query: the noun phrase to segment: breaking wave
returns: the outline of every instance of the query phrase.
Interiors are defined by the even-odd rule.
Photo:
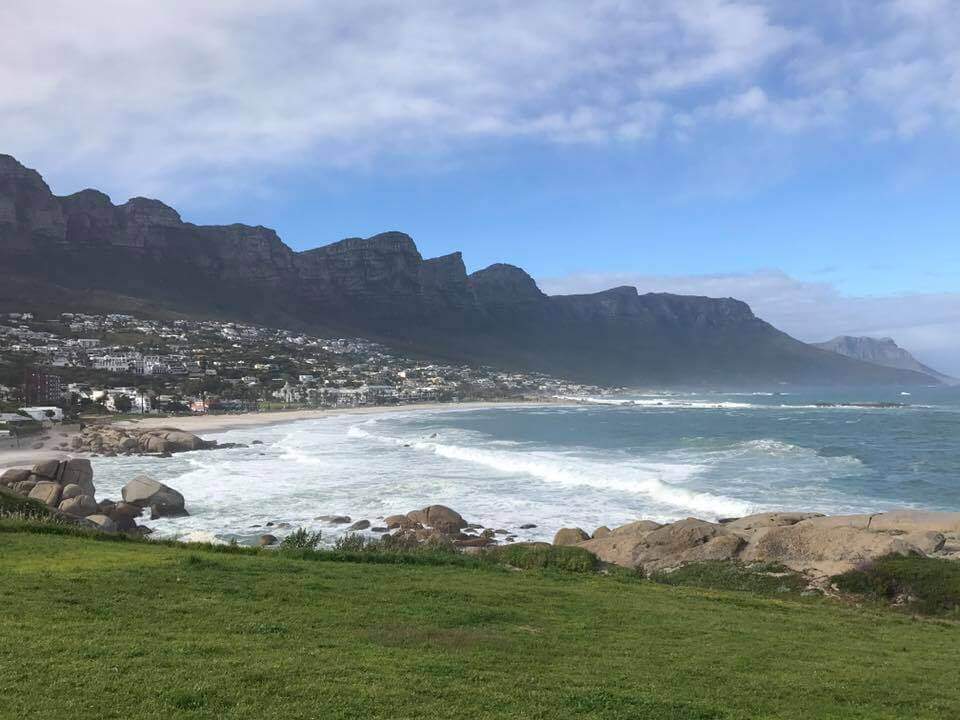
[[[685,488],[678,484],[687,481],[703,470],[703,466],[687,463],[606,463],[567,453],[536,451],[513,452],[423,440],[412,441],[370,433],[355,425],[346,432],[349,437],[370,440],[430,453],[450,460],[482,466],[502,473],[525,475],[543,482],[571,487],[591,487],[602,490],[646,495],[653,502],[681,510],[715,516],[735,516],[749,514],[756,507],[751,503],[720,495]]]
[[[606,405],[624,407],[653,407],[699,409],[738,409],[761,408],[765,406],[748,403],[729,401],[684,400],[671,397],[649,397],[625,399],[566,396],[556,396],[559,400],[596,405]]]

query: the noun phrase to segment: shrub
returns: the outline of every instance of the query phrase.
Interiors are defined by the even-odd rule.
[[[832,578],[834,583],[841,591],[892,604],[920,614],[960,617],[960,563],[945,559],[911,556],[889,555]]]
[[[585,549],[572,546],[562,546],[523,544],[518,544],[491,548],[484,555],[493,561],[524,569],[553,569],[581,573],[592,572],[597,568],[598,560],[594,555]]]
[[[685,565],[670,572],[651,573],[650,579],[660,584],[697,587],[709,589],[743,591],[769,595],[801,592],[807,584],[802,576],[781,565],[774,563],[758,563],[748,564],[731,561],[704,561]]]
[[[25,497],[5,488],[0,488],[0,517],[6,517],[24,519],[47,519],[52,517],[46,505],[36,500]]]
[[[280,544],[281,549],[312,550],[316,550],[321,543],[322,535],[320,531],[312,532],[301,527],[290,534],[283,539]]]
[[[334,549],[341,552],[362,552],[368,550],[372,545],[376,544],[376,541],[369,540],[364,536],[358,533],[350,533],[338,538],[335,542]]]

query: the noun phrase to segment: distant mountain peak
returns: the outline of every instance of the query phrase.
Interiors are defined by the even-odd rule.
[[[535,302],[547,298],[545,294],[541,291],[532,277],[519,267],[504,263],[496,263],[473,273],[469,276],[468,280],[476,295],[479,302],[489,304],[504,304],[520,302]]]
[[[842,335],[821,343],[813,343],[815,347],[868,363],[922,373],[941,383],[952,384],[960,384],[960,380],[941,373],[920,362],[908,351],[897,344],[893,338],[887,337],[876,338],[867,336],[856,336]]]

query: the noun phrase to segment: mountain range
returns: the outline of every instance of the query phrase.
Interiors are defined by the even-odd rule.
[[[590,294],[547,297],[520,267],[499,263],[468,275],[460,252],[425,260],[408,234],[389,231],[366,239],[351,238],[302,252],[291,250],[269,227],[240,225],[202,226],[184,222],[174,209],[157,200],[138,197],[116,206],[106,194],[90,188],[64,197],[54,195],[40,174],[7,155],[0,155],[0,308],[129,312],[144,316],[184,316],[222,318],[376,338],[404,351],[440,359],[488,364],[515,370],[536,370],[587,382],[647,387],[676,385],[753,386],[760,384],[930,384],[930,376],[917,368],[885,367],[804,344],[755,316],[741,300],[639,292],[631,286]]]
[[[909,352],[897,344],[892,338],[886,337],[881,338],[848,336],[844,335],[822,343],[812,344],[816,347],[843,355],[858,360],[883,366],[914,371],[924,374],[943,384],[952,385],[960,385],[960,380],[941,373],[920,362]]]

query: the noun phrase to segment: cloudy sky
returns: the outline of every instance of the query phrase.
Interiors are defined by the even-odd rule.
[[[120,0],[4,0],[0,7],[4,39],[0,62],[0,149],[39,169],[58,194],[95,185],[119,202],[137,194],[158,197],[177,207],[186,220],[207,223],[240,221],[274,227],[297,249],[389,229],[409,231],[426,255],[462,249],[471,270],[498,260],[523,265],[550,291],[586,291],[614,285],[742,297],[765,317],[806,341],[843,333],[888,334],[946,370],[960,374],[960,99],[960,3],[955,0],[561,0],[433,2],[274,0],[268,3]]]

